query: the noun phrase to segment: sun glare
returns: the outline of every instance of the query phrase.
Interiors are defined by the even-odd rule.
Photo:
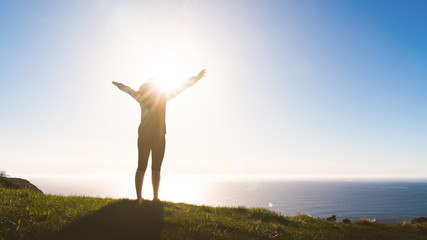
[[[149,67],[152,79],[153,77],[157,83],[162,91],[168,91],[174,88],[182,82],[195,74],[191,72],[191,64],[189,60],[185,58],[185,55],[180,55],[172,51],[164,51],[164,52],[153,58],[151,62]]]
[[[108,31],[108,36],[110,49],[105,52],[105,58],[111,69],[108,69],[107,77],[114,81],[122,82],[130,86],[134,89],[139,89],[140,85],[150,79],[156,80],[163,91],[171,90],[182,82],[195,75],[203,69],[207,67],[205,57],[213,55],[206,46],[208,45],[204,37],[198,35],[198,31],[194,31],[194,27],[198,23],[193,23],[190,19],[190,15],[181,16],[157,14],[142,14],[131,6],[126,4],[119,4],[110,15],[106,26]],[[197,13],[197,7],[191,9],[192,12]]]
[[[178,176],[166,176],[162,176],[160,192],[160,197],[162,200],[175,202],[200,203],[203,199],[203,179],[194,179],[186,177]],[[136,197],[135,193],[135,189],[131,183],[133,179],[127,175],[126,177],[118,178],[122,181],[117,186],[119,186],[112,196],[115,197],[127,197],[132,199]],[[151,180],[149,177],[144,183],[142,190],[142,196],[146,199],[152,199],[153,195],[151,184]],[[118,177],[115,178],[115,182],[110,185],[116,186]]]

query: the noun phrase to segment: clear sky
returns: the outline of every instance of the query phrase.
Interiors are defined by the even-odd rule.
[[[162,171],[167,174],[246,174],[296,176],[393,177],[427,177],[427,4],[422,1],[142,1],[1,1],[0,9],[0,169],[11,175],[60,175],[133,174],[137,163],[137,135],[140,113],[138,103],[112,85],[112,81],[122,82],[136,88],[148,78],[163,75],[180,82],[206,68],[206,77],[168,103],[166,153]]]

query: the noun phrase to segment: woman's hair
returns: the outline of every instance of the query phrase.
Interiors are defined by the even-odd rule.
[[[157,91],[159,90],[158,86],[154,78],[150,78],[140,86],[139,91],[142,93],[148,93],[152,92]]]

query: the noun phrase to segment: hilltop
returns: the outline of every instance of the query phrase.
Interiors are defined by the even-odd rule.
[[[415,220],[394,225],[386,225],[366,220],[361,220],[350,223],[338,223],[305,215],[293,216],[284,216],[265,209],[257,208],[200,206],[181,203],[163,202],[159,203],[148,201],[138,202],[134,200],[122,199],[98,198],[79,196],[58,196],[38,193],[27,190],[13,189],[0,188],[0,240],[27,239],[311,239],[427,239],[427,224],[425,217]]]
[[[8,188],[13,189],[25,189],[39,193],[42,193],[42,191],[37,187],[28,181],[29,180],[18,178],[11,178],[4,176],[0,176],[0,187]]]

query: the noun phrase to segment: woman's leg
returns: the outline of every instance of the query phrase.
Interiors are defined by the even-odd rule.
[[[163,136],[156,140],[154,146],[153,144],[152,153],[152,176],[153,196],[153,200],[159,200],[158,195],[160,183],[160,177],[161,179],[160,171],[164,156],[165,150],[165,139],[164,134]]]
[[[141,194],[143,182],[144,175],[146,170],[149,156],[150,152],[150,147],[148,143],[148,141],[144,141],[140,136],[138,139],[138,167],[135,176],[135,185],[137,197],[138,200],[142,198]]]

